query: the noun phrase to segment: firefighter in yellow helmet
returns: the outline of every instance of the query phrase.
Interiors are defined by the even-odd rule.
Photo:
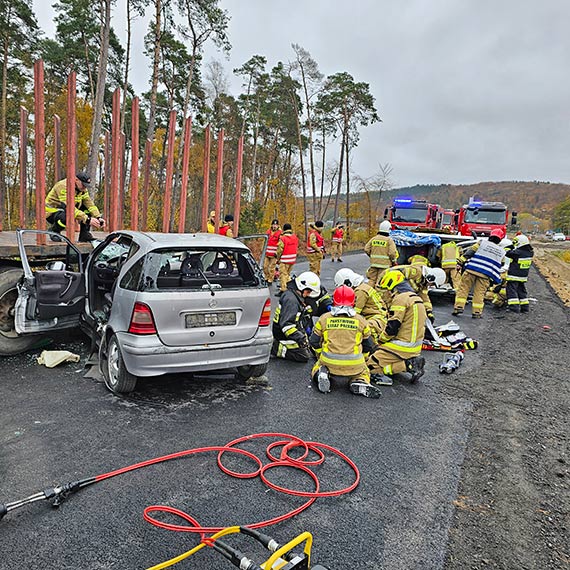
[[[388,385],[392,383],[391,375],[406,372],[411,373],[411,383],[416,382],[424,373],[425,359],[420,355],[425,332],[426,312],[422,300],[414,291],[402,272],[397,270],[390,270],[385,273],[379,285],[380,290],[384,293],[384,297],[388,304],[388,319],[385,328],[380,337],[380,347],[367,359],[367,364],[373,374],[371,381]]]
[[[311,371],[312,377],[316,381],[319,392],[330,393],[331,376],[338,377],[348,380],[349,390],[354,394],[376,399],[381,395],[378,388],[370,384],[370,375],[363,352],[369,352],[374,349],[369,326],[366,320],[354,310],[355,296],[354,291],[344,284],[336,289],[333,295],[333,306],[330,311],[320,317],[314,328],[309,341],[319,358]]]
[[[366,274],[369,280],[369,285],[375,287],[378,283],[380,274],[387,269],[397,263],[398,257],[398,251],[394,242],[389,236],[391,229],[391,224],[387,219],[380,223],[378,233],[368,241],[364,248],[365,253],[370,257],[370,266]]]

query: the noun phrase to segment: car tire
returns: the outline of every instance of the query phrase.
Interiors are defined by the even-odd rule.
[[[109,340],[107,347],[105,361],[102,367],[106,385],[113,393],[120,394],[132,392],[135,388],[138,380],[137,376],[130,374],[126,368],[120,349],[117,337],[113,334]]]
[[[237,375],[239,379],[247,380],[253,377],[257,377],[262,376],[266,371],[268,366],[268,362],[263,364],[255,365],[246,365],[237,367]]]
[[[18,354],[26,351],[35,345],[40,337],[37,335],[18,335],[14,327],[13,311],[18,294],[17,285],[23,274],[22,270],[13,268],[3,269],[0,272],[0,355],[7,356]]]

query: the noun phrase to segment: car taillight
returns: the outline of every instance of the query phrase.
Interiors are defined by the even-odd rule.
[[[271,300],[267,299],[264,306],[261,316],[259,320],[258,326],[269,326],[270,324],[271,312]]]
[[[145,303],[135,302],[133,311],[128,331],[129,333],[142,335],[155,334],[157,333],[151,309]]]

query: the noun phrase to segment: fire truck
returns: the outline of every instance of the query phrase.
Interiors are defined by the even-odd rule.
[[[476,200],[471,198],[468,204],[461,207],[457,214],[457,230],[460,235],[469,236],[475,235],[478,237],[489,236],[492,230],[499,228],[506,234],[509,213],[507,207],[502,202],[492,202]],[[511,224],[516,224],[516,212],[513,212],[511,218]]]
[[[456,226],[457,218],[457,213],[452,209],[447,209],[441,208],[438,215],[438,219],[437,228],[454,234],[457,230]]]
[[[389,220],[392,225],[392,229],[406,229],[412,231],[424,229],[435,229],[437,225],[438,212],[440,208],[437,204],[431,204],[424,200],[417,200],[405,198],[397,198],[390,207],[386,208],[384,214],[384,218]]]

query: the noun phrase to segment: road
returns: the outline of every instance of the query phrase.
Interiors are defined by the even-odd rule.
[[[384,390],[379,401],[353,396],[342,386],[334,386],[330,395],[319,394],[309,383],[310,366],[272,360],[265,378],[242,384],[229,377],[168,377],[144,381],[133,396],[121,398],[107,392],[100,380],[84,377],[88,343],[76,338],[61,338],[55,346],[80,352],[83,361],[48,370],[34,363],[38,352],[0,360],[3,408],[0,430],[0,503],[15,500],[54,484],[103,473],[142,460],[190,448],[224,444],[240,436],[263,432],[283,432],[336,447],[354,460],[361,473],[361,483],[350,495],[321,499],[297,517],[268,530],[282,542],[307,529],[314,535],[313,561],[331,568],[404,570],[439,569],[449,563],[448,540],[451,527],[464,524],[454,514],[462,466],[473,425],[473,397],[468,389],[456,390],[457,383],[479,377],[493,346],[489,341],[489,326],[508,328],[508,323],[488,315],[478,322],[462,317],[463,331],[481,340],[480,350],[469,352],[458,375],[444,376],[436,371],[442,354],[427,353],[426,376],[415,386],[402,379]],[[143,520],[142,511],[147,505],[166,504],[189,512],[203,525],[246,524],[276,516],[300,505],[302,500],[270,491],[258,480],[232,480],[217,468],[215,455],[210,453],[155,466],[98,483],[76,494],[55,511],[45,501],[9,513],[0,524],[3,549],[0,567],[12,570],[48,569],[144,569],[191,548],[197,541],[192,535],[157,529]],[[351,472],[332,456],[317,470],[325,491],[351,484]],[[209,548],[175,567],[220,570],[233,567]],[[306,477],[289,468],[270,474],[278,484],[312,490]],[[444,299],[436,303],[435,312],[438,325],[450,319],[451,303]],[[364,272],[367,258],[363,254],[346,256],[343,265]],[[323,283],[332,289],[332,277],[342,264],[323,262]],[[261,561],[261,553],[243,537],[232,542]],[[262,453],[261,444],[246,447]],[[540,280],[545,296],[551,294]]]

